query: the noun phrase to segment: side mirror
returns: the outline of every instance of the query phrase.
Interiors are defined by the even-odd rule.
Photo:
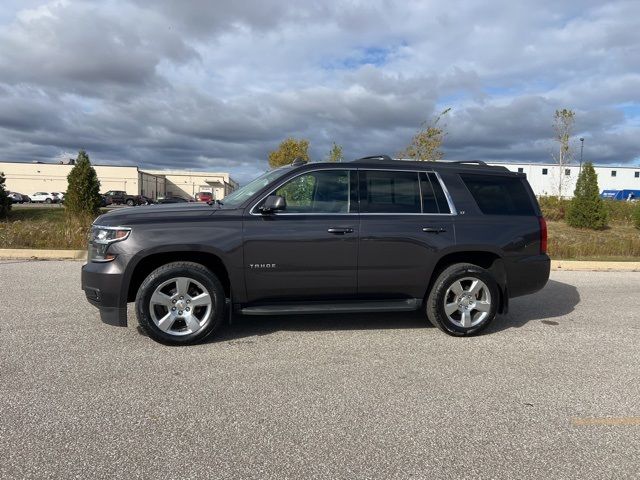
[[[286,209],[286,201],[284,197],[277,195],[271,195],[266,198],[264,203],[260,209],[263,214],[268,214],[277,211]]]

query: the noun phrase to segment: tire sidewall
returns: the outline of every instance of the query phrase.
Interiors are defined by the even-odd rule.
[[[173,266],[169,265],[158,269],[150,274],[141,286],[136,297],[136,312],[140,326],[155,340],[168,345],[191,344],[202,340],[214,331],[222,321],[224,309],[224,291],[220,283],[213,273],[203,268],[195,268],[187,266]],[[206,325],[199,331],[188,335],[178,336],[165,333],[156,326],[150,314],[149,305],[153,293],[158,286],[166,281],[178,277],[185,277],[193,279],[203,285],[212,299],[213,303]]]
[[[473,266],[462,267],[449,272],[445,271],[438,280],[434,288],[433,297],[429,300],[434,303],[431,305],[432,313],[434,309],[437,316],[436,320],[440,328],[451,335],[460,336],[472,335],[478,333],[487,327],[493,320],[497,313],[499,298],[499,289],[495,280],[491,274],[482,268]],[[463,328],[451,322],[445,312],[445,296],[448,289],[454,282],[466,277],[474,277],[483,281],[489,290],[491,297],[491,308],[488,316],[483,322],[470,328]]]

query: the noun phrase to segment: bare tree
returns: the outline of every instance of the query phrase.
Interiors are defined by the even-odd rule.
[[[327,157],[327,161],[332,162],[339,162],[343,161],[344,157],[343,152],[343,147],[333,142],[332,148],[331,148]]]
[[[573,158],[573,153],[570,141],[572,135],[575,118],[575,111],[564,108],[555,111],[553,127],[554,129],[554,138],[558,143],[558,152],[551,155],[558,166],[558,178],[557,189],[558,197],[562,198],[566,181],[565,169],[571,162]]]
[[[447,108],[438,114],[430,123],[425,122],[421,125],[421,129],[414,135],[411,142],[404,151],[398,153],[398,157],[408,158],[420,161],[435,161],[440,160],[445,156],[441,149],[442,144],[447,133],[446,129],[447,125],[439,123],[443,117],[451,111],[451,108]]]

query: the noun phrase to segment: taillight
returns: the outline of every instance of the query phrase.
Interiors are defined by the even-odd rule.
[[[547,253],[548,237],[547,225],[546,221],[543,216],[539,217],[540,233],[540,254],[544,254]]]

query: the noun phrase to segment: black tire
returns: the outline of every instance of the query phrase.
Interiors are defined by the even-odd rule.
[[[134,202],[133,199],[128,199],[126,202],[127,205],[130,206],[134,206]]]
[[[497,283],[490,272],[476,265],[464,263],[458,263],[450,266],[440,273],[433,285],[427,297],[426,310],[427,318],[432,324],[448,334],[454,336],[469,336],[477,334],[486,328],[494,319],[497,313],[498,302],[500,301],[499,290]],[[448,293],[453,298],[447,298],[447,293],[452,286],[460,280],[471,283],[467,278],[474,278],[482,281],[486,287],[490,296],[488,314],[480,321],[483,312],[472,309],[468,312],[472,320],[475,318],[479,321],[468,327],[462,326],[462,315],[458,312],[453,312],[452,317],[460,316],[460,319],[451,319],[445,310],[445,304],[450,303],[456,295],[453,291]],[[479,294],[486,295],[482,290]],[[475,305],[476,301],[471,304]]]
[[[202,265],[194,262],[172,262],[156,269],[143,281],[137,293],[135,302],[138,322],[143,331],[153,339],[161,343],[171,345],[183,345],[192,344],[202,340],[216,330],[223,321],[225,301],[224,288],[214,273]],[[153,320],[150,309],[151,298],[157,287],[170,280],[179,277],[186,277],[200,283],[207,291],[212,301],[211,310],[202,328],[196,332],[178,336],[162,331]]]
[[[52,203],[52,200],[50,198],[46,198],[45,201],[45,203],[50,204]]]

